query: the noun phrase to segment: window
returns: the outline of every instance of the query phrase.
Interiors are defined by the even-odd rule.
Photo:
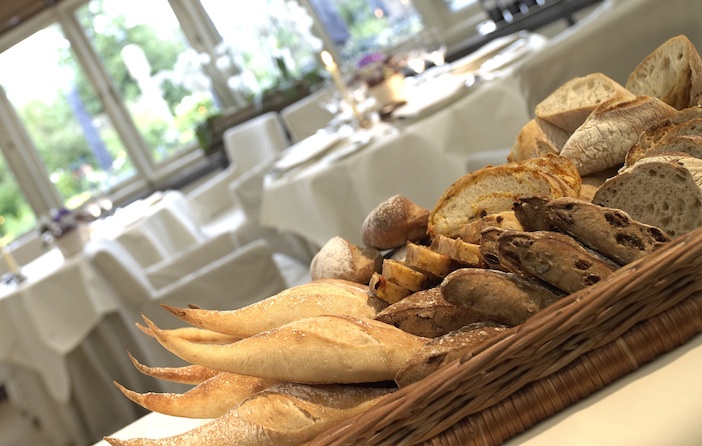
[[[199,55],[189,47],[174,14],[166,0],[94,0],[78,9],[77,16],[95,50],[112,79],[149,151],[152,161],[159,162],[176,154],[185,147],[196,144],[195,127],[200,120],[217,111],[209,80],[202,70]]]
[[[439,28],[448,45],[474,34],[475,24],[486,17],[473,0],[76,0],[49,3],[45,12],[0,36],[0,152],[0,216],[6,217],[0,232],[18,236],[42,216],[59,206],[74,208],[86,203],[93,195],[106,193],[118,203],[163,187],[173,175],[206,159],[198,144],[197,127],[216,114],[235,112],[245,106],[255,107],[269,93],[299,87],[301,78],[311,84],[323,70],[318,55],[325,48],[349,60],[363,52],[395,45],[398,40],[423,28]]]
[[[135,174],[134,167],[95,94],[76,60],[69,44],[58,25],[52,25],[37,32],[0,55],[0,63],[4,68],[0,72],[0,82],[26,129],[33,144],[42,160],[50,179],[69,208],[78,207],[95,193],[108,187],[120,178],[127,178]]]

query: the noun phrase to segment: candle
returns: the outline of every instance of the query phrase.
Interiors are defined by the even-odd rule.
[[[5,262],[9,269],[12,273],[17,275],[20,273],[20,269],[16,261],[10,252],[8,252],[4,243],[0,239],[0,251]]]
[[[364,121],[356,106],[355,101],[349,94],[345,84],[342,79],[340,71],[338,67],[330,53],[326,51],[321,51],[321,57],[326,69],[330,74],[333,80],[341,94],[343,99],[349,103],[354,116],[361,125],[363,125]]]

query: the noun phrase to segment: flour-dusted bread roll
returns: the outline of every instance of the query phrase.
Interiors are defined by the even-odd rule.
[[[627,89],[638,96],[652,96],[679,110],[696,104],[702,92],[702,60],[697,50],[687,37],[682,34],[666,41],[642,60],[629,76],[625,85]]]
[[[521,161],[541,156],[548,153],[558,155],[571,134],[540,118],[536,117],[523,126],[518,134],[514,144],[507,157],[507,162]]]
[[[675,109],[654,97],[648,96],[641,96],[634,99],[625,99],[617,98],[603,103],[594,110],[583,124],[571,136],[562,149],[561,156],[568,158],[575,164],[581,176],[623,165],[628,151],[637,143],[640,134],[645,130],[662,119],[675,113]]]
[[[702,160],[692,157],[680,155],[664,155],[644,158],[605,182],[598,190],[593,199],[594,203],[604,206],[621,209],[634,219],[640,222],[657,227],[672,237],[680,236],[702,225]]]
[[[443,299],[440,288],[434,287],[414,293],[391,305],[377,315],[376,320],[395,326],[409,333],[422,337],[433,338],[441,336],[471,323],[480,321],[483,315],[469,308],[452,304]]]
[[[400,388],[421,380],[445,365],[463,357],[470,357],[477,347],[494,336],[511,328],[506,325],[487,321],[489,322],[476,322],[457,329],[429,342],[401,368],[396,376],[395,381]]]
[[[615,98],[632,99],[636,96],[623,86],[602,73],[597,72],[580,77],[573,78],[555,90],[535,107],[535,116],[563,130],[566,134],[572,134],[579,126],[583,124],[592,111],[602,103]]]
[[[105,437],[106,441],[113,446],[222,446],[226,445],[249,446],[293,446],[302,444],[345,420],[364,412],[393,391],[389,388],[342,385],[313,386],[283,382],[253,395],[245,400],[238,406],[226,414],[210,422],[179,435],[156,439],[141,438],[127,439],[119,439],[115,437]]]
[[[428,230],[432,238],[439,234],[449,237],[457,237],[465,225],[488,215],[511,210],[514,204],[520,197],[533,196],[555,197],[578,196],[581,182],[580,175],[572,162],[564,157],[553,155],[544,156],[523,161],[504,164],[499,166],[489,166],[464,175],[446,189],[432,210],[429,217]]]
[[[338,279],[322,279],[289,288],[259,302],[234,310],[213,310],[198,308],[181,308],[165,305],[161,306],[190,325],[234,336],[242,339],[280,326],[296,320],[313,316],[337,314],[365,318],[372,318],[386,306],[383,302],[368,295],[368,286]]]
[[[401,195],[396,195],[381,203],[368,214],[362,225],[362,240],[366,246],[382,250],[403,246],[407,241],[418,242],[424,239],[427,234],[427,222],[429,210],[418,205],[408,198]]]
[[[346,280],[367,285],[373,273],[380,271],[383,259],[382,255],[376,248],[362,247],[358,246],[340,236],[335,236],[328,241],[313,258],[310,265],[310,275],[312,280],[325,279],[337,279]]]
[[[426,343],[428,339],[409,334],[395,327],[375,320],[331,315],[301,319],[231,344],[194,344],[162,331],[145,317],[160,344],[172,353],[188,362],[227,372],[288,382],[312,384],[365,383],[392,380],[403,363]]]

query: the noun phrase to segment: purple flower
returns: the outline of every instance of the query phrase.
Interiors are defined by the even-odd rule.
[[[384,62],[387,58],[385,54],[381,53],[372,53],[363,56],[357,63],[357,67],[360,68],[373,64],[380,62]]]

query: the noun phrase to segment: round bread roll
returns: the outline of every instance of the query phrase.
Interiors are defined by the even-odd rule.
[[[403,246],[408,241],[417,242],[423,240],[427,235],[427,227],[429,210],[418,205],[402,195],[395,195],[378,205],[365,219],[362,226],[362,238],[365,245],[380,250],[390,249]]]
[[[373,273],[381,271],[383,257],[377,249],[366,247],[360,247],[339,236],[335,236],[327,242],[313,258],[310,267],[310,275],[312,280],[327,279],[340,279],[363,284],[368,284]]]

